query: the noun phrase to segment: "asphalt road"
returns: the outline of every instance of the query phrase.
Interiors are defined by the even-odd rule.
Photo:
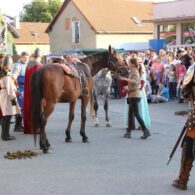
[[[47,125],[46,131],[52,147],[48,154],[42,154],[38,148],[35,149],[32,135],[25,135],[21,133],[10,132],[16,136],[17,140],[8,142],[0,141],[0,195],[48,195],[52,194],[59,195],[177,195],[189,195],[195,194],[195,173],[194,169],[192,170],[188,190],[184,192],[176,189],[170,185],[173,179],[175,179],[179,172],[181,149],[179,148],[176,153],[169,166],[166,165],[167,160],[173,146],[186,120],[186,116],[175,116],[174,111],[185,110],[188,108],[187,104],[179,104],[175,102],[171,102],[162,104],[152,104],[149,106],[152,120],[152,126],[151,128],[152,136],[146,140],[142,140],[138,137],[142,135],[141,131],[133,131],[131,140],[123,138],[124,131],[123,124],[124,103],[125,99],[109,100],[109,112],[112,128],[105,127],[103,107],[101,101],[99,116],[100,127],[94,127],[92,118],[87,114],[86,131],[90,143],[83,144],[79,133],[80,119],[80,102],[79,100],[76,108],[75,119],[72,126],[72,138],[73,142],[68,144],[63,141],[65,137],[64,132],[67,124],[68,112],[68,104],[58,104]],[[10,160],[4,159],[4,154],[9,151],[25,150],[28,149],[41,153],[36,157],[31,159],[15,160]]]

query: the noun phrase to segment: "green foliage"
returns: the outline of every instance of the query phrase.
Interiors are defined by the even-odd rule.
[[[3,15],[1,13],[0,11],[0,26],[3,21]]]
[[[18,55],[15,44],[13,44],[13,55]]]
[[[13,37],[11,33],[11,32],[8,31],[7,36],[7,42],[9,43],[13,43]]]
[[[50,22],[53,17],[57,11],[60,7],[62,3],[61,4],[61,0],[33,0],[31,3],[24,6],[23,9],[22,14],[21,12],[20,16],[22,20],[22,21],[27,22]]]
[[[52,16],[53,17],[61,6],[62,4],[61,0],[48,0],[48,7],[50,12]]]

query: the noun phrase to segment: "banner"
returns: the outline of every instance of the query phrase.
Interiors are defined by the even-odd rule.
[[[6,15],[5,18],[4,24],[1,28],[0,26],[0,53],[6,53],[7,45],[7,24]]]

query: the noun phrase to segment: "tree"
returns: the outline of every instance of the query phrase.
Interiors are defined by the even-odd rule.
[[[33,0],[31,3],[24,6],[23,9],[22,14],[21,12],[20,16],[22,20],[22,21],[27,22],[50,22],[53,17],[57,11],[61,6],[62,3],[61,0]]]

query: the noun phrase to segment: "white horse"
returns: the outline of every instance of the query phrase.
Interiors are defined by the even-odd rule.
[[[111,124],[108,117],[108,100],[110,93],[112,81],[112,76],[110,71],[106,68],[101,70],[93,77],[94,84],[93,97],[93,106],[95,114],[94,118],[95,122],[95,126],[97,127],[99,126],[98,115],[97,117],[98,106],[97,97],[100,95],[102,95],[104,99],[104,105],[105,115],[106,127],[111,127]]]

